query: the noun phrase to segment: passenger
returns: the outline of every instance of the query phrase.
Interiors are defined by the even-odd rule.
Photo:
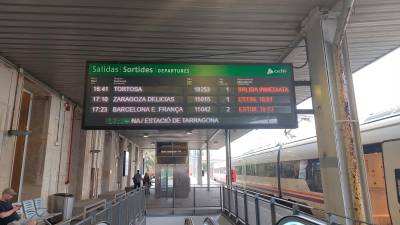
[[[145,189],[145,194],[150,194],[150,187],[151,185],[150,178],[147,172],[146,172],[143,179],[143,185]]]
[[[133,178],[134,185],[134,189],[139,188],[141,186],[142,176],[143,175],[141,175],[139,170],[137,170],[137,172]]]
[[[30,220],[25,220],[21,219],[17,212],[21,207],[22,206],[13,206],[11,202],[12,199],[16,196],[16,192],[11,188],[5,188],[7,189],[3,190],[2,195],[0,201],[0,225],[36,225],[38,221]]]

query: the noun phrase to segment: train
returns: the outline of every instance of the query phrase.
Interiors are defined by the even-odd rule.
[[[312,137],[247,153],[232,159],[232,169],[231,174],[236,174],[232,184],[241,188],[250,189],[269,195],[314,207],[311,213],[318,215],[319,212],[324,211],[324,201],[320,163],[318,155],[317,137]],[[400,224],[400,112],[379,118],[372,117],[360,126],[368,184],[372,207],[372,215],[374,223],[379,225]],[[212,176],[215,181],[225,182],[225,165],[214,166]]]

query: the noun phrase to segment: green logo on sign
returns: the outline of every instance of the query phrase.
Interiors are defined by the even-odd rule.
[[[288,73],[288,70],[286,69],[280,68],[282,69],[276,69],[268,68],[267,71],[267,75],[271,75],[278,74],[276,75],[284,74]]]

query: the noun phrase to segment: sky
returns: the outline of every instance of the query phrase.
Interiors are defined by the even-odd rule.
[[[359,120],[364,120],[369,115],[373,113],[400,105],[400,70],[399,66],[400,58],[400,48],[399,48],[392,52],[366,67],[354,73],[353,78]]]
[[[369,65],[354,73],[353,74],[353,80],[356,98],[356,102],[359,120],[359,121],[363,121],[370,115],[374,113],[392,108],[400,105],[400,99],[396,99],[400,96],[400,70],[399,66],[400,58],[400,48],[397,49]],[[299,108],[311,108],[311,99],[309,99],[297,106]]]
[[[353,78],[358,116],[361,123],[371,114],[386,110],[400,105],[400,70],[399,66],[400,58],[400,48],[399,48],[381,58],[369,65],[353,73]],[[276,145],[278,142],[283,143],[309,137],[315,136],[315,126],[312,116],[303,117],[299,115],[299,128],[292,130],[288,133],[281,129],[273,130],[265,130],[261,129],[252,131],[238,139],[232,142],[231,146],[232,152],[232,157],[238,156],[250,150]],[[213,159],[225,159],[225,146],[217,151],[211,151]],[[308,99],[296,107],[301,108],[308,109],[312,108],[311,99]]]

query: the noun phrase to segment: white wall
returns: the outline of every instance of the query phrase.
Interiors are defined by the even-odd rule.
[[[8,67],[0,61],[0,169],[0,189],[2,190],[10,185],[11,181],[12,167],[13,164],[14,150],[16,142],[16,137],[7,135],[9,128],[16,129],[17,125],[17,120],[19,109],[19,103],[20,91],[16,92],[17,86],[17,80],[18,78],[16,70]],[[19,86],[18,90],[20,90],[23,78],[19,78]],[[14,102],[15,104],[15,111],[13,116],[13,112]],[[17,98],[14,97],[17,93]],[[13,122],[12,121],[12,117],[14,117]]]
[[[43,138],[45,147],[43,162],[37,162],[43,169],[41,189],[41,196],[45,198],[50,195],[59,192],[67,192],[75,194],[77,199],[85,199],[90,198],[91,181],[90,180],[92,167],[98,168],[98,175],[97,184],[91,184],[97,186],[97,194],[109,191],[117,190],[117,176],[118,172],[117,163],[119,152],[118,140],[120,135],[115,131],[111,131],[111,141],[106,146],[105,139],[105,131],[87,131],[81,130],[82,113],[82,109],[76,106],[74,120],[72,120],[74,108],[74,104],[70,101],[61,97],[61,95],[43,85],[41,82],[34,81],[35,88],[48,94],[48,129]],[[24,75],[18,76],[17,70],[11,66],[7,66],[0,61],[0,180],[0,190],[10,186],[16,138],[7,134],[9,129],[17,129],[20,99],[24,81]],[[100,150],[97,165],[92,164],[92,154],[89,152],[94,149]],[[107,185],[101,185],[103,179],[106,179]],[[130,183],[125,179],[123,188]],[[70,104],[69,111],[65,106],[66,103]],[[131,142],[125,138],[126,145]],[[73,134],[71,140],[72,123],[73,125]],[[14,105],[16,109],[12,117]],[[108,173],[106,177],[104,170]],[[20,79],[17,86],[17,79]],[[70,176],[67,175],[69,170]]]

